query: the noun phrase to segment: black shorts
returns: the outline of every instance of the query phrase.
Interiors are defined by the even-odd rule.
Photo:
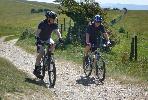
[[[36,42],[37,49],[37,53],[43,53],[44,51],[44,44],[54,44],[54,42],[51,38],[49,39],[44,41],[44,40],[37,39]]]

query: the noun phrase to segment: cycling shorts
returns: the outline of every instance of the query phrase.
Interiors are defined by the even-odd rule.
[[[38,39],[37,39],[36,43],[37,49],[37,53],[44,53],[44,46],[43,48],[44,44],[54,44],[55,43],[51,37],[50,39],[49,39],[45,41]]]

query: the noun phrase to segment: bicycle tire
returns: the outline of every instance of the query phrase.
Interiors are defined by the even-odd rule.
[[[41,64],[41,76],[42,74],[41,80],[43,80],[45,76],[45,68],[47,65],[45,60],[47,59],[44,57],[43,56],[43,60],[41,62],[42,66]]]
[[[90,57],[86,57],[85,59],[84,57],[83,66],[84,72],[87,78],[88,77],[90,76],[92,72],[92,68],[91,59]]]
[[[48,68],[49,82],[49,86],[52,87],[55,85],[56,79],[56,70],[55,63],[53,57],[51,57],[49,61]]]
[[[101,80],[101,82],[105,80],[106,68],[106,66],[104,61],[101,57],[97,60],[96,65],[96,75],[99,80],[100,82]]]

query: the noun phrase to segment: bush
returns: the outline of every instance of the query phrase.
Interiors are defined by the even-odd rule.
[[[33,9],[31,9],[31,13],[36,13],[36,11],[33,7]]]
[[[31,29],[25,29],[22,33],[19,38],[19,40],[22,40],[27,38],[34,37],[34,31]]]
[[[122,27],[119,28],[119,33],[125,33],[125,29]]]
[[[103,23],[107,22],[105,21],[106,17],[106,14],[102,9],[99,4],[100,3],[89,3],[87,0],[85,3],[81,2],[83,3],[79,3],[74,0],[63,0],[61,3],[61,5],[59,9],[60,9],[60,13],[65,14],[73,20],[74,24],[74,25],[71,29],[72,31],[71,32],[73,37],[72,37],[74,42],[83,42],[84,40],[84,34],[83,34],[85,29],[88,24],[96,14],[100,14],[103,17],[104,21]]]

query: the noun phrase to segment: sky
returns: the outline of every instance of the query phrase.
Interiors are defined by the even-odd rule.
[[[126,4],[130,4],[143,5],[148,5],[148,0],[96,0],[97,2],[104,3],[117,3]]]
[[[148,5],[148,0],[95,0],[95,1],[100,3],[103,4],[107,3],[111,3],[118,4],[116,3],[125,4],[130,4],[143,5]],[[35,1],[44,2],[53,3],[54,0],[27,0],[30,1]],[[75,0],[78,1],[80,0]]]

